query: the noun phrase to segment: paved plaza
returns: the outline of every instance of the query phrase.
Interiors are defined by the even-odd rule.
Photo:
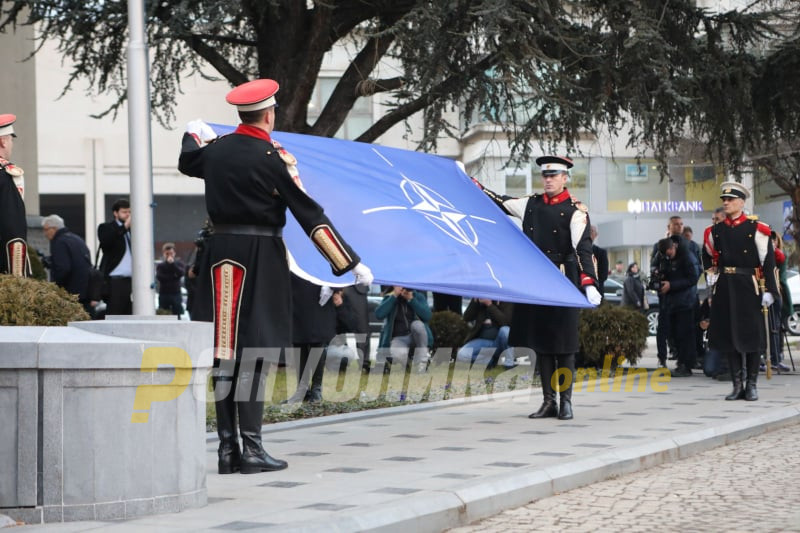
[[[759,380],[760,402],[724,402],[731,383],[713,381],[696,370],[693,378],[672,379],[661,393],[648,386],[646,391],[575,392],[575,420],[530,420],[526,416],[540,406],[541,390],[529,389],[475,399],[413,406],[265,426],[265,447],[270,453],[289,462],[287,471],[254,475],[217,475],[216,470],[216,439],[208,435],[208,506],[118,522],[92,521],[22,527],[18,531],[223,531],[227,530],[308,531],[441,531],[495,516],[473,527],[478,531],[529,530],[533,527],[602,530],[597,520],[630,514],[632,530],[702,529],[710,523],[697,517],[713,507],[732,517],[755,518],[754,508],[760,506],[777,520],[796,519],[798,493],[769,485],[797,479],[798,460],[786,461],[796,448],[800,415],[800,374],[785,374]],[[752,496],[725,499],[724,493],[733,485],[754,487]],[[781,448],[768,459],[750,451],[752,441],[760,448]],[[656,367],[651,348],[642,366]],[[777,531],[792,524],[768,522]],[[756,437],[736,448],[722,446]],[[560,510],[547,511],[550,501]],[[719,482],[704,482],[722,474]],[[720,499],[703,499],[706,492]]]
[[[451,529],[450,533],[492,533],[546,531],[594,532],[607,531],[647,532],[652,531],[800,531],[800,425],[796,424],[727,446],[716,448],[683,460],[573,490],[503,513],[470,526]]]

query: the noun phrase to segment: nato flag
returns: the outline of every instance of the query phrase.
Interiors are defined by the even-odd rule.
[[[586,299],[519,229],[515,223],[487,198],[453,160],[423,153],[337,139],[279,132],[271,135],[297,158],[300,179],[309,195],[322,205],[332,222],[375,275],[375,283],[514,302],[589,308]],[[339,286],[352,283],[351,277],[334,277],[328,265],[292,217],[288,215],[284,238],[294,260],[293,271],[320,284]],[[210,124],[219,135],[233,132],[233,126]]]

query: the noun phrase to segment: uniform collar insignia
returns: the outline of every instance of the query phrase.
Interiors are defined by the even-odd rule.
[[[734,227],[739,225],[748,220],[747,216],[743,214],[741,214],[738,218],[734,219],[729,218],[731,217],[726,217],[724,221],[725,224],[729,226]]]
[[[571,198],[571,196],[566,187],[562,192],[555,196],[551,197],[546,194],[543,194],[545,204],[552,205],[558,204]]]

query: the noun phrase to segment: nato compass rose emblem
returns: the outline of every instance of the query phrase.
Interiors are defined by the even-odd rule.
[[[405,211],[410,210],[422,216],[444,234],[458,243],[467,246],[480,256],[478,248],[479,237],[472,223],[473,220],[492,224],[496,224],[495,220],[463,213],[449,200],[432,188],[409,178],[401,172],[402,179],[399,184],[400,189],[409,205],[393,205],[370,208],[362,211],[365,215],[382,211],[401,210]],[[501,287],[503,285],[494,275],[491,265],[486,263],[492,277]],[[374,148],[374,152],[390,166],[395,166]]]

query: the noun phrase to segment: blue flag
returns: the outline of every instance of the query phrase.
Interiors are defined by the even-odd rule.
[[[337,229],[373,272],[376,283],[512,302],[579,307],[590,307],[586,299],[495,204],[489,200],[453,160],[429,154],[350,141],[274,131],[272,136],[297,158],[300,178],[308,194],[320,203]],[[335,286],[352,283],[350,275],[336,277],[294,218],[288,215],[284,235],[286,244],[299,267],[320,283]],[[219,135],[233,132],[232,126],[210,124]]]

